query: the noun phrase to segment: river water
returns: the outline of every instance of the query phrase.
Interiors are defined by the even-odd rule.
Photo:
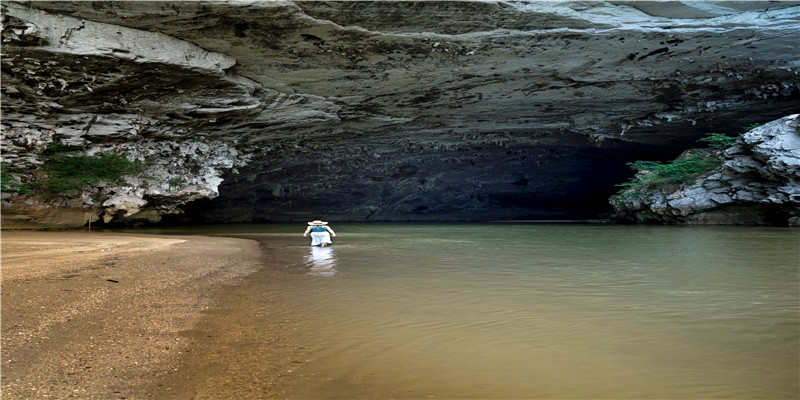
[[[692,227],[500,223],[488,224],[347,224],[332,224],[338,235],[330,248],[309,247],[309,239],[299,237],[306,226],[279,224],[217,227],[194,233],[220,234],[258,239],[264,244],[267,268],[248,279],[247,309],[279,308],[291,317],[292,335],[305,353],[285,397],[292,399],[386,399],[390,398],[505,399],[699,399],[798,399],[800,370],[800,230],[784,228],[726,227]]]

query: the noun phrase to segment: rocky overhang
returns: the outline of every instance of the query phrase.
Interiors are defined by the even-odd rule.
[[[335,220],[459,220],[589,218],[611,212],[607,199],[632,172],[624,164],[635,159],[671,159],[710,132],[740,133],[745,125],[770,121],[796,112],[800,103],[800,5],[796,2],[225,2],[214,1],[164,2],[3,2],[2,46],[2,160],[20,171],[13,179],[31,183],[48,142],[70,145],[92,154],[113,150],[149,164],[148,172],[128,178],[126,185],[96,184],[79,195],[50,197],[35,194],[3,193],[3,224],[75,226],[98,220],[108,223],[205,222],[289,221],[323,217]]]

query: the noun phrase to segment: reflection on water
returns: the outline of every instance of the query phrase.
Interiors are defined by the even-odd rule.
[[[286,287],[287,306],[297,315],[297,337],[309,353],[289,399],[479,398],[484,399],[620,398],[725,399],[763,398],[788,399],[798,398],[798,260],[798,231],[777,229],[604,226],[485,225],[475,224],[431,225],[378,224],[341,226],[335,265],[345,279],[299,280]],[[325,253],[308,258],[327,260]]]
[[[298,238],[296,225],[245,226],[238,235],[263,241],[267,268],[254,275],[244,288],[253,295],[230,297],[254,315],[267,315],[278,308],[292,317],[285,323],[306,354],[288,371],[296,382],[283,399],[657,399],[800,399],[800,230],[776,228],[475,224],[338,224],[335,254],[333,248],[308,248],[306,240]],[[252,352],[250,345],[225,347],[226,359],[242,362],[236,352]],[[254,394],[260,381],[269,382],[271,371],[252,381]],[[264,322],[253,318],[254,331],[267,332]],[[249,338],[252,343],[271,339],[266,335]]]
[[[311,246],[309,251],[305,258],[305,264],[308,268],[308,273],[312,275],[323,276],[333,276],[337,272],[335,268],[337,263],[333,247],[329,246],[323,247]]]

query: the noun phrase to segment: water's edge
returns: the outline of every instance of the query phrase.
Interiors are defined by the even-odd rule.
[[[301,234],[304,227],[287,225],[202,228],[200,233],[259,239],[265,252],[265,267],[237,286],[225,289],[197,327],[184,335],[199,349],[184,357],[184,364],[169,381],[158,383],[175,397],[298,398],[415,398],[433,396],[452,398],[637,398],[657,396],[676,398],[796,398],[798,393],[798,267],[800,260],[798,233],[792,229],[732,227],[663,227],[509,224],[335,224],[338,236],[331,249],[310,248]]]

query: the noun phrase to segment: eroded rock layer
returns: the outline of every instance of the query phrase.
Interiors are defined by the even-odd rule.
[[[622,217],[632,221],[677,224],[731,224],[800,226],[800,114],[794,114],[749,131],[744,134],[737,144],[724,151],[724,164],[703,176],[694,183],[686,186],[660,189],[643,195],[618,197],[613,200],[616,212]]]
[[[286,220],[319,217],[358,220],[474,220],[519,218],[586,217],[609,211],[606,199],[630,173],[624,163],[636,159],[671,158],[709,132],[737,132],[750,123],[768,121],[796,112],[800,101],[800,58],[795,47],[800,38],[800,5],[792,2],[122,2],[3,2],[2,64],[3,160],[24,171],[13,179],[31,181],[46,143],[70,144],[92,153],[115,150],[151,164],[148,171],[122,185],[96,185],[79,196],[44,199],[36,194],[4,196],[3,220],[79,224],[101,217],[106,223],[153,221],[188,210],[183,220],[211,222]]]

